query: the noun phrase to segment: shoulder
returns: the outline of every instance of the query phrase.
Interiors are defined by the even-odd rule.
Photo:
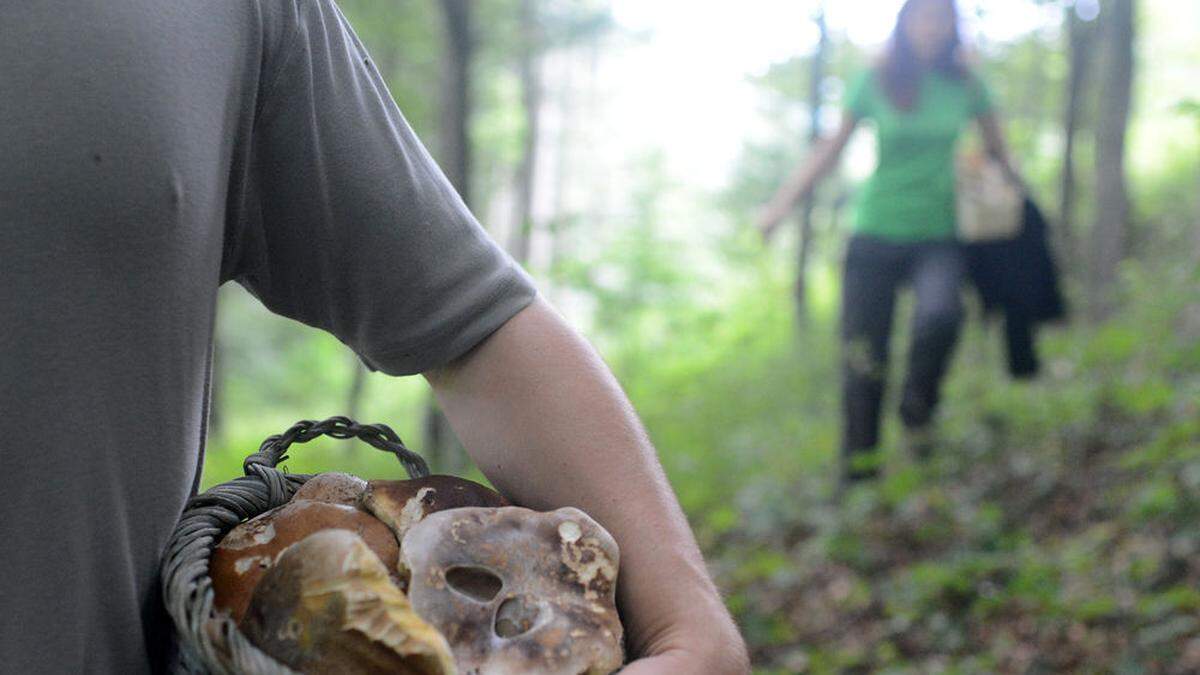
[[[964,68],[960,80],[963,86],[970,91],[986,90],[987,86],[984,78],[977,69],[971,68]]]
[[[871,102],[876,96],[878,76],[878,69],[874,67],[864,67],[855,72],[847,79],[846,92],[844,99],[846,109],[852,113],[860,117],[866,116],[870,112]]]
[[[977,69],[966,69],[961,80],[961,85],[964,90],[972,112],[977,115],[987,113],[992,107],[992,94],[984,78]]]
[[[848,79],[850,86],[866,87],[873,86],[881,80],[882,64],[872,64],[861,67],[852,73]]]
[[[961,75],[960,80],[965,90],[973,96],[986,96],[990,91],[982,71],[983,63],[979,53],[973,50],[961,50],[956,55],[955,60]]]

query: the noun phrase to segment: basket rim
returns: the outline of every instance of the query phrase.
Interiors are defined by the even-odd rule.
[[[226,534],[241,523],[289,502],[297,490],[316,474],[290,474],[271,467],[259,467],[266,479],[241,477],[215,486],[189,501],[163,556],[161,585],[164,603],[173,623],[181,662],[178,667],[187,672],[214,673],[292,674],[296,672],[259,649],[244,636],[229,615],[213,607],[215,595],[208,569],[213,551]]]
[[[408,449],[387,424],[363,425],[340,415],[322,421],[302,420],[283,433],[271,436],[242,463],[246,474],[212,487],[188,499],[160,561],[162,599],[171,618],[178,652],[173,670],[198,673],[249,673],[253,675],[300,675],[253,645],[227,613],[214,609],[214,592],[208,570],[212,554],[223,537],[239,524],[289,502],[300,487],[318,474],[289,473],[276,467],[285,459],[288,446],[295,442],[303,443],[325,434],[337,438],[357,438],[396,456],[412,478],[430,473],[422,457]]]

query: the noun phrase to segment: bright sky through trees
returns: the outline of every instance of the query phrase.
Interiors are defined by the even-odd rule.
[[[673,174],[710,188],[721,184],[748,131],[762,123],[759,113],[760,94],[746,81],[749,76],[763,73],[771,63],[809,52],[817,40],[812,18],[817,3],[810,0],[744,0],[738,3],[679,0],[613,0],[614,14],[619,24],[648,38],[610,64],[611,119],[620,140],[628,144],[620,153],[657,146],[666,150]],[[974,43],[1005,40],[1040,27],[1054,28],[1060,19],[1057,8],[1039,8],[1028,0],[962,0],[961,5],[967,37]],[[843,0],[825,3],[830,29],[865,47],[884,43],[892,26],[901,0]]]

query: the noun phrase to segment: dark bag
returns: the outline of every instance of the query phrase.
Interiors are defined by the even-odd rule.
[[[1005,331],[1010,373],[1017,377],[1031,377],[1039,371],[1034,342],[1034,330],[1039,323],[1064,320],[1067,315],[1067,306],[1060,289],[1058,268],[1049,245],[1049,226],[1042,212],[1029,197],[1024,202],[1022,227],[1015,237],[1002,240],[964,244],[969,277],[980,295],[986,315],[1003,314],[1005,321]]]

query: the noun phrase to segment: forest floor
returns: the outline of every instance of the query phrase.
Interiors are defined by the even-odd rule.
[[[995,384],[996,373],[961,367],[951,383],[937,450],[929,462],[919,463],[891,450],[884,479],[872,486],[854,488],[836,502],[829,496],[828,478],[778,487],[741,499],[737,521],[705,541],[715,572],[750,643],[757,673],[1200,673],[1200,304],[1185,296],[1151,301],[1102,327],[1059,330],[1043,338],[1044,372],[1036,382]]]

